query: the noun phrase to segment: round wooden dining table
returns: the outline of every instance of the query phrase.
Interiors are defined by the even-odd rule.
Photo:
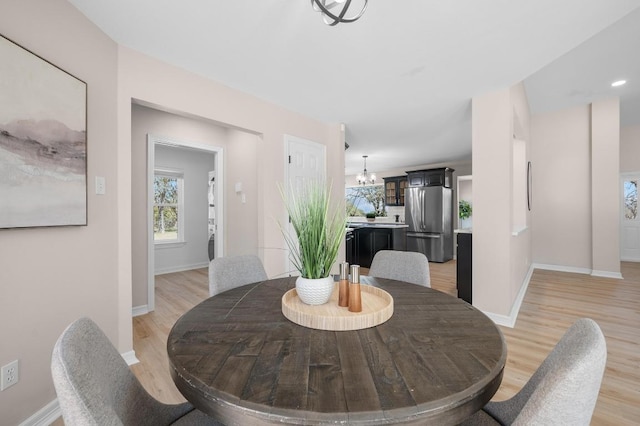
[[[207,299],[183,315],[173,327],[168,337],[167,348],[173,380],[186,399],[198,408],[228,425],[293,424],[343,424],[376,425],[384,424],[449,425],[458,424],[484,406],[496,392],[501,382],[507,352],[503,335],[496,325],[480,311],[461,300],[433,289],[398,281],[362,276],[360,282],[384,289],[394,298],[394,312],[390,319],[375,327],[352,331],[323,331],[300,326],[285,318],[281,310],[281,300],[284,293],[295,286],[295,277],[268,280],[236,288]]]

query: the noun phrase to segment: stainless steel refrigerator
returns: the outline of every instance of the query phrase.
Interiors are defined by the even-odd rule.
[[[407,251],[423,252],[429,261],[440,262],[445,262],[453,258],[453,216],[452,189],[441,186],[427,186],[423,187],[410,187],[405,189],[405,221],[408,226],[407,233]]]

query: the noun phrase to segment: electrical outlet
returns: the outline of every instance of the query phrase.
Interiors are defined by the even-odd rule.
[[[1,376],[0,390],[2,391],[15,384],[19,381],[19,365],[18,360],[15,360],[10,363],[2,367],[0,376]]]

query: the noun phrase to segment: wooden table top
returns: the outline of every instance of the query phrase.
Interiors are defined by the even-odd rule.
[[[207,299],[180,318],[169,334],[167,346],[172,376],[179,390],[198,408],[215,416],[227,425],[348,423],[365,425],[384,424],[457,424],[485,405],[499,388],[506,359],[506,345],[501,332],[487,316],[461,300],[432,289],[398,281],[363,277],[360,282],[381,287],[394,297],[394,314],[387,322],[372,328],[354,331],[320,331],[296,325],[284,317],[281,311],[281,296],[295,285],[295,277],[270,280],[237,288]]]

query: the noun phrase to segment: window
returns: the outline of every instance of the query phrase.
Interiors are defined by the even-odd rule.
[[[364,186],[346,187],[346,208],[348,216],[364,216],[368,213],[374,212],[377,216],[386,216],[387,214],[385,208],[385,190],[383,185],[368,185]]]
[[[635,220],[638,216],[637,211],[638,205],[638,201],[637,190],[638,182],[634,180],[624,180],[624,211],[625,219],[630,220]]]
[[[156,170],[154,176],[154,243],[172,243],[184,241],[183,222],[184,213],[183,198],[183,173],[174,171],[164,170]]]

